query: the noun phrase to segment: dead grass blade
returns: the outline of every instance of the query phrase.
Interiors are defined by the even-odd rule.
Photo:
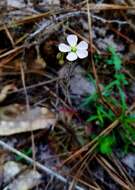
[[[107,172],[115,182],[122,186],[123,189],[129,190],[133,190],[133,185],[132,187],[127,183],[126,183],[125,179],[122,178],[122,176],[120,176],[117,172],[107,160],[101,156],[96,156],[96,159],[98,162]]]
[[[127,185],[128,183],[130,187],[131,187],[135,186],[134,181],[131,177],[132,176],[129,176],[126,170],[118,159],[113,153],[110,157],[110,159],[116,167],[120,173],[120,176],[124,176],[123,177],[127,183]]]
[[[112,4],[104,4],[106,3],[99,4],[95,4],[89,3],[89,8],[91,11],[100,10],[106,10],[104,11],[109,10],[127,10],[131,9],[132,10],[133,9],[134,11],[135,7],[135,6],[120,5]],[[83,8],[86,10],[87,10],[87,8]],[[87,3],[87,1],[84,2]]]

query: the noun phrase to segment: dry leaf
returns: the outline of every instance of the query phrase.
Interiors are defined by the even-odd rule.
[[[0,188],[1,190],[4,182],[4,163],[7,157],[7,152],[6,152],[2,149],[0,149]]]
[[[31,189],[37,185],[41,182],[41,176],[39,172],[27,169],[16,178],[8,185],[2,190],[27,190]],[[12,179],[18,174],[25,168],[26,168],[26,166],[21,164],[19,164],[13,161],[8,161],[10,162],[5,163],[4,167],[4,171],[5,183],[8,179],[8,181]]]
[[[16,89],[14,85],[13,84],[9,84],[9,85],[4,86],[0,93],[0,102],[4,101],[5,100],[7,96],[9,91],[12,90]]]
[[[54,126],[56,122],[56,118],[55,114],[54,114],[47,109],[45,108],[35,107],[37,108],[32,109],[28,112],[23,112],[25,113],[20,114],[14,118],[10,117],[1,121],[0,122],[0,136],[6,136],[20,133],[33,131],[41,129],[49,129],[49,128]]]
[[[4,169],[3,168],[4,172],[4,183],[8,182],[9,181],[18,174],[20,173],[20,171],[24,169],[24,166],[21,164],[19,164],[13,161],[9,161],[5,163],[3,167]]]

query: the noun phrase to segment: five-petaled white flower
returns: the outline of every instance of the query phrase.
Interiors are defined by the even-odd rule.
[[[69,45],[68,45],[64,43],[59,44],[58,49],[59,47],[59,51],[66,53],[68,53],[66,57],[68,59],[66,60],[72,61],[76,60],[79,56],[80,59],[86,58],[88,55],[88,43],[84,42],[86,41],[81,41],[77,46],[78,38],[76,35],[70,34],[72,35],[68,35],[67,37],[67,41]]]

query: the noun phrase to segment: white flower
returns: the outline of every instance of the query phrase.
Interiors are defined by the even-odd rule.
[[[59,51],[66,53],[68,53],[66,57],[68,59],[66,60],[72,61],[76,60],[79,56],[80,59],[86,58],[88,55],[88,43],[84,42],[86,41],[82,41],[77,45],[78,38],[77,36],[72,34],[73,35],[68,35],[67,37],[67,41],[69,45],[68,45],[64,43],[59,44],[58,49],[59,47]]]

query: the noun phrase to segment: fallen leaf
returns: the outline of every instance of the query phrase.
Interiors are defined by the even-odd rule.
[[[41,182],[41,174],[39,172],[32,170],[28,169],[23,172],[17,177],[13,180],[12,181],[11,183],[6,186],[3,190],[27,190],[31,189],[37,185]],[[18,174],[25,168],[28,166],[20,164],[19,164],[13,161],[7,161],[9,162],[5,163],[4,167],[4,171],[5,183],[8,179],[8,181],[12,179]]]
[[[13,161],[8,161],[4,164],[3,168],[4,172],[4,183],[8,182],[9,181],[18,174],[19,174],[22,169],[24,169],[23,165],[21,164],[19,164]]]
[[[11,90],[15,90],[16,89],[14,85],[13,84],[9,84],[9,85],[4,86],[0,93],[0,102],[4,101],[5,100],[7,96],[9,91]]]
[[[6,152],[2,149],[0,149],[0,188],[1,190],[4,183],[4,166],[3,168],[4,164],[4,163],[7,157],[7,152]]]
[[[56,118],[55,114],[51,112],[46,108],[45,108],[35,107],[37,108],[32,109],[28,112],[24,112],[15,117],[16,118],[9,117],[5,119],[0,121],[0,136],[6,136],[20,133],[33,131],[41,129],[49,129],[50,127],[54,127],[54,126],[56,122]]]

